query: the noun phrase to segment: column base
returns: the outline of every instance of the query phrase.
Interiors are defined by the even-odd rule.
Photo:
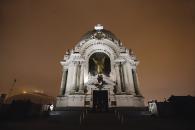
[[[121,92],[117,92],[116,95],[121,95],[122,93]]]
[[[76,90],[71,90],[70,92],[70,96],[72,94],[75,94]]]
[[[78,93],[80,94],[84,94],[84,90],[79,90]]]
[[[136,93],[132,92],[126,92],[127,95],[134,95],[135,97]]]

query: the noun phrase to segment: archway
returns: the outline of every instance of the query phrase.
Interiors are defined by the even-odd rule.
[[[90,74],[94,76],[98,74],[103,74],[107,76],[109,76],[109,75],[111,71],[111,65],[109,56],[106,54],[101,52],[97,52],[93,54],[92,54],[89,59],[89,70]]]

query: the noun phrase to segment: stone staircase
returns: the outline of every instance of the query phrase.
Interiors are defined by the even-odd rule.
[[[89,111],[85,116],[83,120],[81,122],[81,126],[84,127],[107,127],[111,126],[120,127],[121,125],[121,124],[120,120],[118,120],[114,112],[113,111],[101,112],[95,112]]]
[[[98,128],[105,128],[109,129],[110,128],[115,129],[128,128],[130,124],[130,122],[142,119],[147,118],[151,116],[146,110],[142,109],[130,109],[132,110],[126,109],[109,109],[108,111],[100,112],[94,111],[90,109],[74,109],[76,110],[71,109],[69,110],[63,111],[59,110],[57,111],[53,111],[50,115],[52,121],[50,122],[56,122],[57,124],[66,126],[66,128],[76,127],[80,129],[85,129],[85,130],[89,129]]]
[[[49,117],[44,117],[28,119],[18,120],[2,120],[0,123],[0,129],[5,130],[11,130],[9,129],[18,130],[74,130],[92,130],[97,129],[99,130],[103,129],[120,130],[171,130],[175,129],[180,130],[195,130],[194,121],[194,120],[185,119],[167,118],[154,117],[150,115],[147,110],[143,109],[125,109],[119,108],[121,109],[108,110],[110,111],[102,112],[94,112],[90,110],[76,109],[72,110],[74,109],[59,110],[51,112]]]

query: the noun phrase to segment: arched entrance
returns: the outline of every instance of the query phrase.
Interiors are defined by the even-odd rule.
[[[91,55],[89,59],[89,71],[90,75],[94,76],[98,75],[98,78],[97,78],[99,84],[102,84],[102,87],[100,88],[95,90],[94,89],[92,93],[93,95],[93,109],[100,112],[105,111],[108,109],[108,90],[102,90],[101,88],[104,87],[103,82],[103,77],[102,75],[110,76],[111,68],[111,64],[110,57],[106,54],[102,52],[96,52]],[[101,76],[102,78],[102,80],[98,80]],[[96,88],[98,86],[97,84]]]
[[[89,59],[89,70],[90,74],[94,76],[98,74],[103,74],[107,76],[109,76],[109,75],[111,71],[111,65],[109,56],[106,54],[101,52],[97,52],[93,54],[92,54]]]

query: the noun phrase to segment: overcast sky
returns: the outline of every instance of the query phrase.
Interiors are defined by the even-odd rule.
[[[140,82],[140,89],[146,100],[155,99],[162,100],[172,95],[195,95],[195,0],[68,0],[1,0],[0,3],[0,93],[8,92],[15,78],[18,79],[14,88],[15,91],[20,90],[35,89],[42,90],[46,93],[54,96],[58,95],[59,91],[62,73],[62,68],[59,62],[63,59],[66,49],[72,49],[79,40],[83,34],[92,29],[97,23],[101,23],[106,29],[112,32],[123,42],[124,46],[133,50],[140,62],[138,69],[138,74]]]

